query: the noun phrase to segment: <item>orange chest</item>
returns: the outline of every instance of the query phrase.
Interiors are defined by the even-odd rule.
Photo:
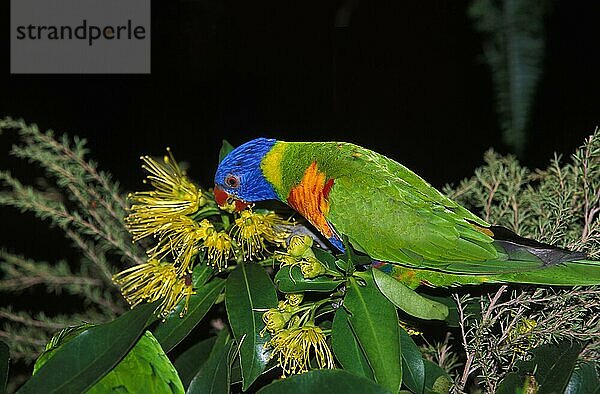
[[[325,236],[330,239],[333,233],[325,217],[329,211],[329,194],[334,183],[334,179],[327,179],[325,172],[319,171],[317,163],[313,162],[306,170],[299,184],[295,186],[291,189],[287,199],[288,204],[303,216]]]

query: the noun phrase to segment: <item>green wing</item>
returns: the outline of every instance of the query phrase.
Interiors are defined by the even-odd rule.
[[[446,197],[418,176],[397,162],[369,150],[350,144],[336,144],[335,154],[329,153],[323,161],[327,175],[334,178],[334,185],[329,196],[330,209],[326,217],[338,233],[347,235],[354,246],[378,260],[398,263],[417,268],[434,269],[451,273],[485,274],[519,272],[541,267],[544,262],[529,256],[522,260],[513,260],[496,244],[492,238],[481,231],[481,227],[489,227],[487,223]]]

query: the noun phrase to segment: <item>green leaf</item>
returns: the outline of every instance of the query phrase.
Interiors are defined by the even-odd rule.
[[[311,371],[298,375],[294,375],[282,380],[274,382],[260,389],[257,393],[264,394],[284,394],[291,393],[314,394],[320,394],[324,393],[331,394],[386,394],[396,393],[397,391],[390,391],[368,379],[355,375],[343,370],[331,370],[324,369]]]
[[[193,345],[184,352],[175,360],[174,365],[181,379],[184,389],[188,387],[191,381],[210,356],[211,351],[215,343],[217,337],[211,337]]]
[[[8,380],[9,362],[10,354],[8,345],[2,341],[0,341],[0,393],[4,393],[6,390],[7,378]]]
[[[539,389],[538,394],[559,392],[562,393],[568,384],[578,356],[582,349],[581,344],[577,342],[563,341],[556,344],[548,344],[542,345],[530,351],[532,357],[530,360],[517,362],[516,366],[521,374],[533,374]]]
[[[230,340],[230,336],[228,330],[222,330],[218,337],[208,358],[191,381],[186,393],[191,394],[216,394],[229,393],[230,387],[230,354],[233,344]]]
[[[353,373],[359,376],[363,376],[373,380],[373,373],[354,333],[348,321],[349,316],[345,309],[338,308],[335,313],[332,326],[332,348],[337,360],[345,370]]]
[[[565,390],[565,394],[595,394],[600,393],[600,380],[596,369],[594,363],[588,362],[584,362],[575,369]]]
[[[336,257],[332,254],[320,248],[313,247],[312,250],[316,258],[322,263],[326,265],[329,269],[334,270],[337,268],[336,261],[337,261]]]
[[[400,332],[400,340],[402,352],[402,360],[403,382],[414,394],[420,394],[424,391],[425,368],[422,355],[417,346],[405,330],[401,327]]]
[[[275,282],[278,290],[285,293],[294,292],[312,291],[321,292],[330,292],[336,289],[344,280],[334,280],[326,276],[320,276],[313,279],[305,279],[302,275],[300,268],[297,266],[283,266],[277,273],[275,277]]]
[[[192,275],[192,281],[194,288],[198,288],[208,282],[214,272],[214,268],[206,263],[207,262],[202,260],[204,259],[200,259],[198,264],[194,267]]]
[[[233,145],[231,145],[228,141],[224,139],[222,142],[222,145],[219,154],[219,163],[233,150],[235,149]]]
[[[438,365],[428,360],[423,359],[425,370],[424,393],[429,394],[448,394],[452,385],[452,380],[446,372]]]
[[[180,313],[183,306],[183,302],[178,305],[167,317],[164,322],[161,322],[154,330],[154,335],[161,345],[166,353],[173,349],[178,343],[186,337],[203,318],[215,302],[225,286],[225,280],[219,278],[215,278],[206,284],[196,289],[196,293],[190,297],[189,305],[187,314],[180,318]]]
[[[446,324],[450,327],[459,327],[460,317],[457,305],[455,300],[451,297],[434,296],[427,294],[422,294],[422,296],[430,300],[440,303],[444,305],[448,308],[448,315],[445,320]],[[481,314],[481,308],[479,304],[480,303],[472,302],[467,304],[464,311],[465,315],[476,315]]]
[[[355,277],[348,280],[348,287],[343,306],[351,313],[348,319],[353,330],[357,337],[373,371],[375,380],[387,389],[395,393],[399,391],[402,380],[401,347],[399,337],[399,326],[396,309],[393,304],[384,297],[378,289],[373,279],[372,273],[368,270],[360,274],[365,283],[359,284]]]
[[[428,320],[444,320],[448,315],[448,309],[446,305],[431,300],[422,296],[399,281],[377,269],[373,269],[373,276],[380,291],[395,305],[400,309],[415,317]]]
[[[124,357],[142,334],[146,326],[156,319],[153,315],[156,303],[140,305],[110,322],[90,328],[63,345],[45,365],[20,388],[19,393],[77,393],[84,392],[105,375]]]
[[[225,301],[230,325],[239,348],[239,353],[243,384],[243,390],[247,389],[264,370],[269,358],[264,346],[268,339],[268,335],[260,335],[265,326],[261,316],[267,309],[276,307],[278,302],[275,288],[269,276],[261,266],[250,263],[241,263],[230,275],[227,281]]]

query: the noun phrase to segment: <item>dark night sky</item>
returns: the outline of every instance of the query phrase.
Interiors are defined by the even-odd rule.
[[[491,78],[486,65],[481,62],[481,42],[466,14],[468,1],[409,2],[397,1],[359,1],[347,28],[334,27],[335,13],[341,2],[310,1],[294,2],[268,1],[251,2],[175,0],[152,2],[152,75],[9,75],[8,34],[2,35],[3,55],[0,65],[0,112],[37,123],[43,129],[49,128],[88,138],[93,157],[129,190],[142,187],[139,154],[160,154],[171,145],[178,159],[190,162],[192,177],[205,186],[210,185],[221,141],[224,137],[236,145],[259,135],[291,140],[347,140],[379,151],[400,161],[438,186],[467,177],[482,160],[483,151],[492,146],[504,153],[495,116]],[[532,120],[532,141],[523,161],[529,166],[544,166],[554,151],[568,155],[599,122],[597,111],[600,97],[600,59],[598,52],[597,1],[555,1],[547,21],[548,33],[546,66]],[[31,237],[52,242],[61,237],[18,213],[3,209],[2,244],[34,256],[61,255],[62,251],[43,242],[31,250]],[[6,156],[10,140],[0,136],[0,167],[24,169]],[[2,20],[8,33],[8,2],[3,2]]]

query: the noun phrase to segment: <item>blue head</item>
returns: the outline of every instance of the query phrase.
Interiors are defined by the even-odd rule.
[[[248,203],[272,199],[277,199],[277,195],[271,184],[266,180],[260,167],[261,162],[264,157],[271,149],[277,140],[273,139],[259,138],[250,141],[238,147],[231,152],[221,161],[216,172],[215,179],[215,199],[219,205],[224,205],[230,197],[236,200],[236,208],[239,210],[243,209]]]

